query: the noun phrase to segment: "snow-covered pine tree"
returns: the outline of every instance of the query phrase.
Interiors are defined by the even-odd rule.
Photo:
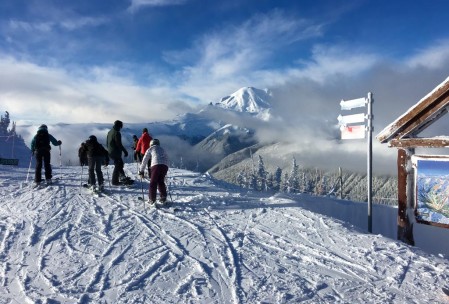
[[[257,179],[257,184],[256,189],[260,191],[267,191],[267,173],[265,169],[265,167],[262,156],[260,155],[258,155],[258,168],[256,177]]]
[[[245,180],[244,172],[240,171],[237,176],[236,181],[237,181],[237,185],[241,187],[241,188],[245,188],[246,187]]]
[[[292,162],[292,168],[288,182],[288,186],[289,188],[288,192],[293,193],[299,192],[299,167],[297,164],[295,157],[293,157]]]
[[[271,173],[268,173],[267,180],[267,190],[269,189],[273,189],[274,183],[274,177],[273,173],[269,172]]]
[[[276,191],[280,191],[281,189],[282,170],[280,167],[277,167],[274,174],[273,189]]]
[[[248,179],[248,187],[249,189],[258,190],[258,180],[257,176],[253,173],[250,173]]]
[[[181,155],[180,160],[179,170],[180,169],[184,169],[183,157]]]
[[[3,117],[2,115],[0,118],[0,135],[4,136],[8,135],[8,128],[10,123],[9,112],[7,111],[5,111],[5,116]]]
[[[287,172],[285,172],[284,177],[281,184],[281,192],[288,192],[289,190],[289,177]]]

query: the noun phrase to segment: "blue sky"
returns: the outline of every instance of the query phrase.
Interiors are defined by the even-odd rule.
[[[376,118],[378,132],[449,76],[449,29],[446,25],[449,0],[388,1],[380,0],[315,0],[311,1],[255,0],[224,1],[184,0],[122,0],[98,1],[0,0],[0,112],[9,111],[12,120],[18,124],[108,122],[120,119],[126,122],[143,122],[168,119],[224,97],[245,86],[271,89],[275,95],[275,108],[285,120],[293,120],[300,112],[310,123],[334,119],[340,114],[339,100],[363,97],[369,91],[374,92]]]

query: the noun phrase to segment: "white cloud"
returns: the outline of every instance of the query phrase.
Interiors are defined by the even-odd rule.
[[[9,24],[9,31],[20,31],[32,33],[39,33],[46,34],[50,32],[55,30],[55,28],[60,28],[65,29],[71,31],[76,30],[87,27],[95,27],[109,22],[109,19],[105,17],[76,17],[60,16],[54,20],[44,21],[46,22],[38,21],[32,22],[28,21],[16,20],[10,20],[8,24]]]
[[[183,92],[203,100],[214,100],[233,92],[244,85],[254,85],[254,81],[262,75],[270,75],[262,72],[268,68],[267,64],[280,48],[287,47],[292,43],[322,35],[322,25],[313,23],[302,19],[298,19],[279,10],[266,14],[258,14],[242,24],[228,26],[221,30],[206,34],[194,43],[198,47],[183,51],[166,53],[166,59],[178,63],[187,58],[192,60],[185,65],[182,71],[178,76],[182,79],[182,85],[178,88]],[[269,82],[276,81],[272,78]]]
[[[353,77],[360,73],[368,70],[374,66],[381,59],[376,55],[356,50],[354,47],[348,48],[333,46],[329,47],[317,46],[314,48],[311,61],[304,63],[304,68],[292,69],[289,74],[323,83],[328,79],[337,75],[347,75]]]
[[[128,9],[128,11],[133,12],[135,12],[140,9],[144,7],[166,6],[177,5],[181,5],[187,2],[189,0],[131,0],[131,4]]]
[[[172,118],[178,110],[170,105],[179,101],[175,91],[168,87],[162,86],[147,87],[134,84],[131,80],[112,73],[115,69],[104,69],[98,68],[70,73],[62,69],[39,66],[31,63],[18,61],[10,57],[3,57],[0,61],[0,78],[5,79],[0,84],[0,103],[3,109],[8,111],[27,120],[31,119],[40,121],[44,119],[50,123],[65,122],[109,122],[116,119],[126,121],[139,122]]]
[[[108,18],[104,17],[86,17],[82,16],[84,17],[66,19],[60,22],[60,26],[68,30],[75,30],[86,27],[95,27],[109,22],[110,21]]]
[[[9,29],[13,31],[38,32],[50,32],[55,24],[52,22],[29,22],[17,20],[10,20],[9,23]]]
[[[433,69],[441,68],[442,66],[446,66],[449,62],[449,40],[443,40],[435,43],[435,44],[428,47],[418,52],[417,54],[406,60],[406,65],[411,68],[416,68],[423,67]]]

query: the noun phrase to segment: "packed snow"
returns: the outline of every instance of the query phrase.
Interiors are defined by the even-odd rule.
[[[167,179],[172,207],[163,209],[151,209],[140,199],[148,197],[148,180],[137,179],[133,187],[107,187],[106,193],[96,197],[80,185],[87,180],[86,169],[78,166],[54,166],[54,185],[38,190],[31,189],[33,169],[3,166],[0,170],[0,303],[299,303],[447,303],[449,298],[440,290],[449,279],[449,261],[442,255],[435,255],[378,234],[371,234],[346,222],[308,210],[307,205],[319,206],[321,200],[339,200],[301,195],[272,194],[248,191],[213,179],[209,175],[171,168]],[[126,164],[125,169],[130,176],[135,176],[136,164]],[[112,171],[110,167],[103,170],[107,180]]]

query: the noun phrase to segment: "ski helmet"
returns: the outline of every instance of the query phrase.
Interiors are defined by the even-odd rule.
[[[96,136],[92,135],[90,137],[89,135],[89,140],[93,142],[97,142],[97,140]]]
[[[150,146],[156,145],[160,145],[160,143],[158,139],[153,139],[152,141],[151,139]]]
[[[114,122],[114,126],[117,126],[119,128],[123,128],[123,122],[119,120],[117,120]]]
[[[48,129],[47,126],[48,125],[43,124],[38,128],[41,129]]]

